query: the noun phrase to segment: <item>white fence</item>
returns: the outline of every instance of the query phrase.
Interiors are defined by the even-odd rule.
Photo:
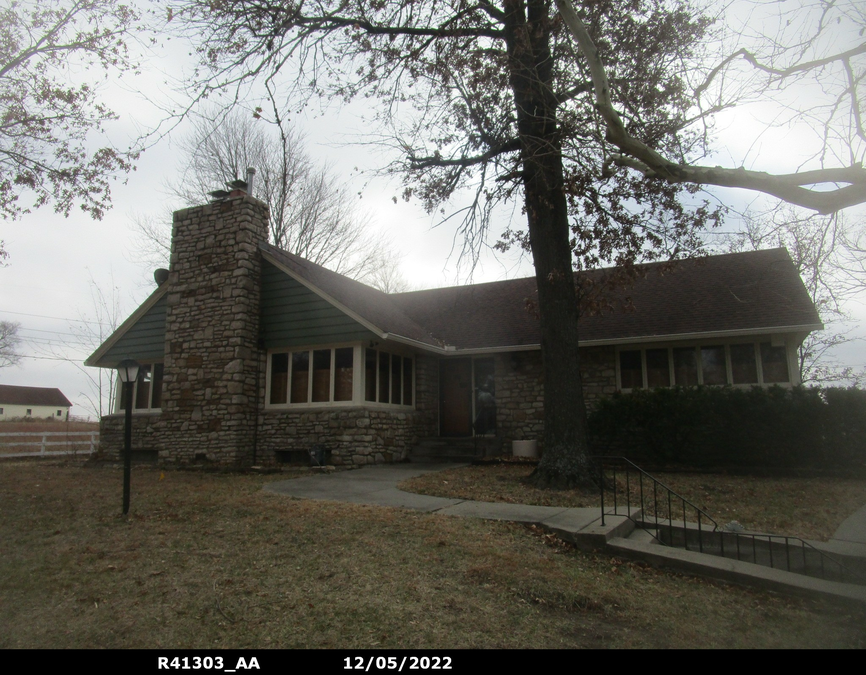
[[[91,454],[95,452],[99,441],[99,431],[85,431],[83,432],[34,432],[0,433],[0,457],[7,456],[39,456],[77,454]],[[12,448],[16,449],[26,447],[38,447],[40,450],[7,452],[7,449]],[[48,448],[60,446],[65,450],[48,450]],[[62,440],[57,439],[62,436]]]

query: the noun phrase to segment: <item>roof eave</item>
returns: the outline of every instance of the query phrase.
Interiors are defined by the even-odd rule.
[[[169,291],[169,283],[164,283],[153,292],[106,340],[95,352],[84,361],[84,366],[94,367],[113,368],[115,365],[100,364],[99,362],[117,341],[125,335],[127,331]]]
[[[725,339],[763,335],[808,333],[825,328],[822,323],[779,326],[771,326],[743,329],[638,336],[622,338],[608,338],[588,340],[581,340],[578,344],[582,347],[617,346],[627,344],[638,344],[668,342],[687,340]],[[541,344],[528,344],[487,347],[461,348],[448,345],[436,347],[394,334],[388,333],[382,338],[411,345],[443,356],[487,354],[540,350]]]

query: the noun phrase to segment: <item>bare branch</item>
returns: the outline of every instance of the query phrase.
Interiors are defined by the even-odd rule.
[[[621,150],[621,154],[614,155],[609,159],[616,165],[638,170],[646,177],[664,180],[670,183],[689,183],[743,188],[769,194],[794,204],[826,214],[854,205],[866,202],[866,171],[858,164],[844,168],[816,170],[797,174],[776,175],[742,168],[734,169],[673,163],[629,133],[612,103],[610,88],[603,63],[586,27],[577,14],[569,0],[556,0],[556,4],[568,28],[588,62],[596,97],[596,107],[606,124],[606,140]],[[824,185],[850,183],[845,186],[827,190],[809,189],[804,185]],[[783,72],[800,72],[799,65]],[[866,50],[864,45],[853,51],[860,53]],[[811,62],[816,65],[823,60]],[[830,60],[839,60],[838,55]]]
[[[420,157],[413,156],[411,152],[407,153],[407,157],[410,167],[414,169],[421,169],[434,166],[439,167],[457,166],[462,167],[466,167],[473,166],[487,162],[492,159],[506,153],[513,152],[520,149],[521,144],[519,139],[513,139],[492,148],[480,155],[459,157],[451,159],[447,159],[440,156]]]
[[[21,324],[5,321],[0,321],[0,368],[16,365],[20,362],[21,356],[17,349],[22,339],[18,335],[18,330]]]

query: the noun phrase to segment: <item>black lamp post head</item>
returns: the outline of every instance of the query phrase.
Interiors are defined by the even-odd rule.
[[[137,378],[140,366],[138,362],[133,359],[124,359],[117,366],[119,377],[122,383],[134,382]]]

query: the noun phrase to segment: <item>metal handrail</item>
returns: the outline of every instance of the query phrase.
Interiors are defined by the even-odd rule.
[[[647,532],[663,545],[675,547],[678,536],[682,532],[682,542],[679,547],[689,550],[689,544],[697,539],[697,551],[820,578],[845,581],[852,580],[866,584],[866,577],[813,545],[798,537],[765,533],[739,532],[721,528],[709,514],[624,457],[597,456],[593,458],[599,469],[601,520],[605,525],[605,515],[621,515],[619,491],[616,481],[617,465],[625,465],[625,515],[640,528]],[[638,474],[639,506],[639,518],[633,515],[632,508],[630,472]],[[605,506],[605,468],[612,471],[613,511],[608,511]],[[652,483],[652,502],[648,501],[644,489],[644,480]],[[689,523],[687,511],[690,507],[697,516],[697,524]],[[682,507],[682,519],[673,517],[674,504]],[[662,504],[664,513],[660,514],[658,509],[660,488],[662,492]],[[647,505],[652,505],[652,514],[648,513]]]
[[[651,481],[653,490],[653,504],[657,506],[659,487],[667,497],[667,515],[668,527],[672,529],[674,524],[673,511],[674,500],[678,500],[682,507],[683,517],[682,521],[684,530],[687,526],[687,509],[692,508],[696,514],[699,531],[702,531],[704,519],[712,524],[712,533],[718,529],[718,523],[706,512],[636,465],[625,457],[607,456],[595,456],[591,458],[596,462],[600,472],[599,481],[601,496],[601,515],[602,525],[605,525],[605,482],[604,478],[605,462],[613,471],[612,477],[614,509],[611,515],[619,515],[618,492],[616,482],[616,467],[610,465],[613,461],[627,466],[625,474],[626,482],[626,514],[628,518],[639,524],[631,515],[631,490],[629,469],[638,474],[640,500],[640,511],[642,515],[640,526],[658,539],[649,528],[643,527],[643,515],[645,510],[644,479]],[[658,509],[654,509],[655,525],[657,530],[659,526],[659,514]]]

